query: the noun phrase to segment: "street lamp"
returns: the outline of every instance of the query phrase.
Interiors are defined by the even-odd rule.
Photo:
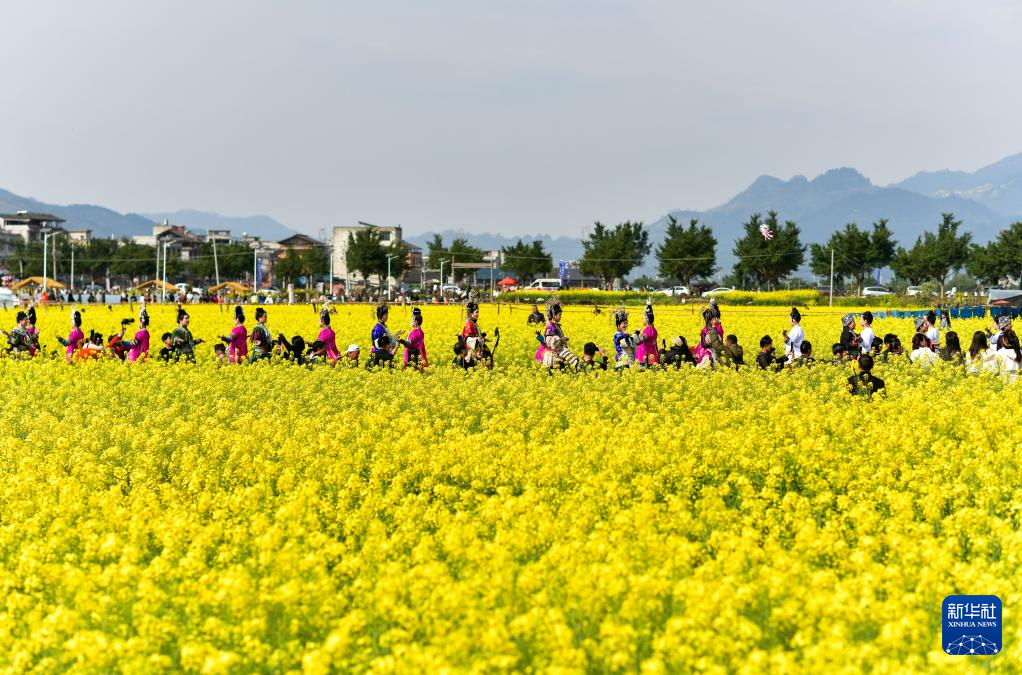
[[[443,294],[443,288],[444,282],[443,269],[445,262],[449,261],[442,259],[440,261],[440,278],[439,280],[441,297]]]
[[[387,293],[388,303],[391,299],[391,285],[390,281],[391,277],[391,260],[398,256],[392,255],[387,255]]]
[[[47,261],[48,257],[47,252],[48,239],[59,232],[43,232],[43,241],[44,245],[43,260],[43,287],[42,289],[45,296],[47,289]],[[56,255],[54,255],[54,268],[56,263]]]

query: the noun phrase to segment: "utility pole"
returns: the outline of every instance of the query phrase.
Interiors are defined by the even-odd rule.
[[[69,288],[69,293],[73,296],[74,282],[74,246],[71,246],[71,251],[70,272],[71,272]]]
[[[387,257],[387,293],[388,303],[391,299],[391,285],[390,281],[391,277],[391,260],[397,256],[389,255]]]
[[[161,287],[161,302],[165,302],[167,279],[167,243],[165,240],[163,243],[163,283]]]
[[[46,278],[47,271],[46,267],[47,259],[47,254],[48,234],[43,233],[43,240],[44,244],[42,272],[43,276],[43,292],[45,295],[47,288],[47,276]]]
[[[258,248],[256,244],[253,249],[254,257],[253,280],[253,294],[257,294],[258,288]]]
[[[216,285],[219,286],[220,282],[218,267],[218,262],[216,244],[216,236],[213,236],[212,239],[213,255],[214,259],[215,275]]]
[[[831,253],[830,282],[830,293],[829,306],[832,307],[833,305],[833,290],[834,268],[834,250],[832,246]]]

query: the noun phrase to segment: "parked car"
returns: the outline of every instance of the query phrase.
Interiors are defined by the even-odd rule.
[[[728,287],[717,287],[710,290],[706,291],[701,294],[702,297],[713,297],[721,294],[733,292],[736,289]]]
[[[545,279],[538,279],[534,281],[525,288],[525,290],[556,291],[562,288],[561,280],[558,278],[547,278]]]
[[[657,292],[674,297],[687,296],[691,294],[688,286],[674,286],[673,287],[661,289]]]
[[[465,295],[466,293],[463,289],[456,285],[444,285],[441,289],[441,295],[452,295],[459,298]]]
[[[906,295],[910,297],[917,297],[920,293],[920,286],[909,286],[906,291]]]
[[[891,290],[887,288],[879,286],[871,286],[863,288],[862,297],[874,297],[889,296],[893,294]]]
[[[6,307],[10,306],[12,307],[18,304],[19,300],[15,293],[8,287],[0,287],[0,307]]]

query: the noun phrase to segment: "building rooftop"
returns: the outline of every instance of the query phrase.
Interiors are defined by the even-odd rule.
[[[7,221],[19,221],[24,222],[35,221],[56,222],[61,223],[66,222],[64,219],[54,215],[38,212],[20,211],[15,214],[0,214],[0,219]]]

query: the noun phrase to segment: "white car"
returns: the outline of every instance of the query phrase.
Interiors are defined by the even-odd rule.
[[[547,278],[545,279],[537,279],[527,286],[526,285],[525,290],[552,291],[556,291],[561,290],[562,286],[561,280],[558,278]]]
[[[872,286],[863,288],[862,293],[862,297],[874,297],[889,296],[893,294],[889,289],[879,286]]]
[[[906,291],[906,295],[909,297],[914,297],[919,296],[920,292],[920,286],[909,286]]]
[[[673,286],[675,287],[665,288],[657,291],[671,297],[687,296],[690,295],[690,289],[686,286]]]
[[[713,297],[722,294],[733,292],[735,289],[727,287],[718,287],[713,289],[706,291],[702,293],[702,297]]]
[[[0,307],[13,307],[19,304],[19,299],[11,289],[5,286],[6,287],[0,287]]]

